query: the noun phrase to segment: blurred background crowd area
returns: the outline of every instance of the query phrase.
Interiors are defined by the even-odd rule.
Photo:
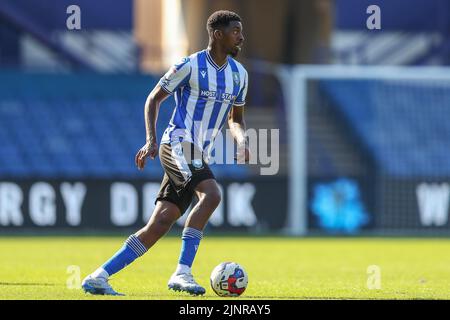
[[[132,0],[106,1],[3,0],[0,4],[0,122],[0,136],[3,143],[0,170],[1,175],[80,175],[136,175],[131,156],[144,140],[142,109],[147,94],[170,65],[182,57],[206,47],[208,40],[205,24],[210,13],[224,8],[238,12],[243,17],[246,42],[240,58],[249,71],[251,80],[248,101],[248,123],[255,128],[285,128],[283,91],[269,64],[446,65],[450,63],[450,3],[444,0],[376,1],[381,9],[382,30],[370,30],[366,29],[367,8],[374,1],[356,0],[244,0]],[[68,6],[77,4],[81,12],[80,30],[68,30],[67,21],[73,12],[67,12]],[[168,101],[170,111],[162,112],[159,130],[160,134],[170,116],[173,102]],[[281,144],[281,174],[286,173],[286,147]],[[248,171],[236,166],[224,166],[223,170],[240,175]],[[152,176],[159,172],[157,164],[145,173]],[[105,164],[101,159],[106,157],[110,160]],[[287,143],[282,131],[282,142]]]
[[[180,57],[205,48],[208,38],[205,27],[208,16],[216,10],[227,9],[235,11],[244,19],[245,45],[241,58],[245,60],[262,60],[276,63],[295,64],[329,64],[398,65],[449,64],[450,14],[450,4],[444,0],[379,1],[357,0],[249,0],[121,0],[113,2],[102,0],[93,2],[88,0],[68,1],[42,0],[38,2],[26,0],[4,0],[0,7],[1,66],[29,70],[62,71],[86,69],[101,72],[129,72],[160,73]],[[382,29],[375,32],[366,28],[367,8],[374,3],[381,8]],[[65,10],[72,4],[78,5],[81,12],[81,30],[68,30],[65,22],[70,15]]]

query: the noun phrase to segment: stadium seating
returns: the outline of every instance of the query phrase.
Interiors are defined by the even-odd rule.
[[[134,162],[134,155],[145,141],[145,132],[143,114],[143,106],[149,90],[155,85],[157,78],[146,76],[123,76],[86,74],[56,75],[44,75],[32,74],[25,76],[13,72],[0,75],[0,163],[0,177],[7,178],[33,177],[38,178],[161,178],[163,173],[159,161],[149,161],[145,171],[137,171]],[[218,177],[245,177],[250,173],[245,166],[231,165],[223,166],[219,165],[212,169]],[[170,117],[175,103],[170,98],[161,106],[157,131],[160,139]]]
[[[443,82],[439,83],[430,81],[426,84],[412,81],[354,80],[322,80],[320,86],[322,93],[330,100],[333,107],[344,116],[346,122],[362,145],[369,153],[383,173],[399,177],[437,177],[450,175],[450,161],[448,161],[448,150],[450,150],[450,127],[448,123],[448,101],[450,101],[450,83]]]

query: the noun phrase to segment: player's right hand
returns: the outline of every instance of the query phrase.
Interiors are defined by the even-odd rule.
[[[135,163],[139,170],[143,170],[145,166],[147,158],[148,157],[150,157],[153,161],[158,154],[158,144],[155,142],[147,142],[137,153],[135,157]]]

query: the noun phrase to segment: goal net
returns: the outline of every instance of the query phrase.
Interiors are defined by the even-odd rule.
[[[280,68],[277,72],[284,91],[286,104],[287,134],[289,138],[289,197],[287,229],[291,234],[311,234],[315,233],[350,234],[368,233],[381,234],[450,234],[448,217],[450,194],[450,163],[449,159],[450,141],[450,69],[435,67],[362,67],[340,66],[297,66]]]

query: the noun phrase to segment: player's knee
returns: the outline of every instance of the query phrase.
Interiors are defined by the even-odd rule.
[[[159,225],[167,227],[171,227],[172,225],[175,221],[176,220],[171,217],[166,215],[160,215],[160,216],[156,218],[156,221]]]
[[[207,192],[205,195],[205,199],[211,206],[216,207],[219,205],[222,199],[222,196],[220,190],[217,188]]]
[[[170,227],[171,227],[176,220],[172,216],[164,214],[158,214],[155,218],[155,223],[156,223],[160,226],[169,228]]]

